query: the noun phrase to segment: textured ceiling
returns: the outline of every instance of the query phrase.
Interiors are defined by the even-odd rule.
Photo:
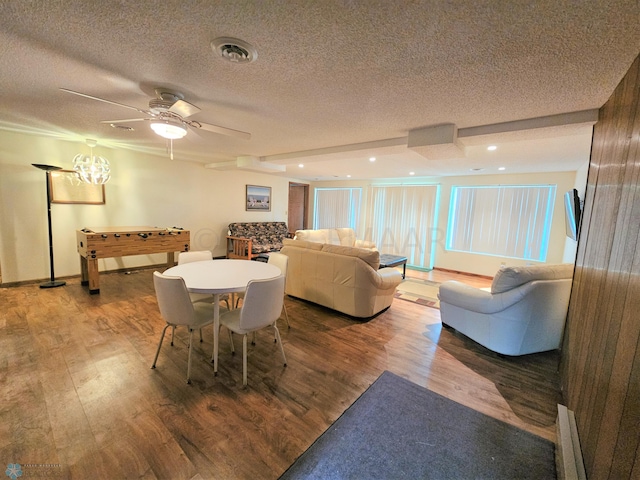
[[[358,1],[352,0],[246,1],[119,1],[105,0],[28,1],[0,0],[0,129],[42,134],[81,142],[86,138],[98,139],[99,145],[155,153],[167,161],[166,142],[151,132],[146,122],[131,123],[134,131],[117,130],[99,121],[141,117],[135,111],[61,92],[62,87],[146,110],[157,86],[172,88],[201,109],[192,119],[252,133],[250,141],[197,130],[174,142],[175,161],[196,161],[213,168],[286,169],[278,174],[307,179],[396,177],[468,174],[472,167],[492,174],[502,165],[507,173],[575,169],[589,158],[592,111],[603,105],[640,51],[640,5],[637,0],[531,1]],[[259,54],[256,62],[238,65],[224,60],[209,45],[216,37],[235,37],[252,44]],[[408,140],[429,127],[450,123],[457,133],[446,148],[408,148]],[[587,111],[584,115],[567,116],[568,126],[562,124],[562,114]],[[485,151],[488,144],[498,144],[496,152]]]

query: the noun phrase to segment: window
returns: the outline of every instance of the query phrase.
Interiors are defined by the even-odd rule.
[[[376,245],[380,252],[403,255],[407,257],[407,264],[416,267],[433,268],[433,261],[434,243],[436,238],[439,185],[418,185],[404,186],[374,186],[370,187],[366,219],[366,239],[371,239]]]
[[[447,249],[451,250],[540,261],[545,261],[547,255],[551,222],[556,190],[556,185],[535,185],[531,186],[510,186],[452,187],[447,236]]]
[[[349,227],[357,231],[362,193],[362,188],[315,188],[314,215],[313,229],[338,228]]]

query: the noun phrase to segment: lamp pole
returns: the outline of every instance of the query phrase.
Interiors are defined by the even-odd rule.
[[[62,286],[67,283],[63,281],[56,281],[54,273],[54,262],[53,243],[51,217],[51,185],[50,178],[52,170],[60,170],[62,167],[40,164],[31,164],[35,167],[45,171],[46,175],[47,208],[48,228],[49,251],[50,263],[50,281],[44,283],[40,285],[40,288],[52,288]]]

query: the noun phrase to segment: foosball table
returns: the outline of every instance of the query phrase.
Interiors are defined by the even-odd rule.
[[[159,228],[142,226],[144,227],[105,227],[85,228],[77,231],[77,249],[80,256],[82,285],[88,286],[90,294],[96,294],[100,293],[99,284],[98,259],[137,255],[143,255],[161,253],[167,253],[167,267],[175,265],[174,252],[185,252],[190,250],[190,231],[178,228]]]

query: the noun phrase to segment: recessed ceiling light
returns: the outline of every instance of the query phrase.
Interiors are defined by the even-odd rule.
[[[376,157],[370,157],[369,160],[370,162],[374,162],[376,161]]]
[[[411,176],[415,175],[415,172],[411,171],[413,172],[409,172],[410,177]]]
[[[299,169],[300,168],[303,168],[304,166],[304,164],[298,164]]]
[[[347,178],[351,178],[351,174],[350,176],[348,173]]]
[[[491,145],[487,147],[487,150],[490,151],[495,151],[497,148],[497,146],[493,145]]]
[[[499,167],[498,169],[499,171],[503,171],[506,170],[506,167]]]

